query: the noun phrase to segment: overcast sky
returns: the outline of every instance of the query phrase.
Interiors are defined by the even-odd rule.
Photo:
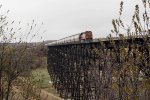
[[[104,37],[108,35],[109,34],[112,27],[111,22],[113,18],[117,18],[118,17],[119,5],[121,0],[1,0],[1,4],[3,5],[3,9],[7,10],[11,10],[10,11],[8,15],[12,20],[19,21],[26,23],[30,22],[34,19],[37,24],[39,24],[43,22],[44,24],[42,29],[47,30],[44,34],[40,35],[42,36],[44,40],[50,40],[59,39],[67,36],[86,31],[92,31],[95,38],[96,37]],[[123,0],[124,2],[124,13],[125,21],[127,22],[129,21],[129,17],[134,10],[134,5],[137,4],[141,3],[142,0]]]

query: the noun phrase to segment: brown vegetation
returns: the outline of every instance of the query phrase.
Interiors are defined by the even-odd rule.
[[[44,45],[44,44],[41,43],[40,45],[33,45],[33,43],[30,43],[30,42],[36,35],[39,31],[39,27],[37,32],[36,25],[34,22],[34,19],[31,24],[32,25],[28,24],[26,28],[29,30],[24,33],[26,34],[22,34],[23,30],[21,30],[20,23],[21,25],[20,21],[17,26],[16,28],[14,24],[14,23],[17,24],[14,21],[10,22],[7,21],[7,13],[5,14],[0,15],[0,100],[33,100],[31,99],[38,100],[43,100],[44,98],[41,99],[41,89],[33,84],[31,72],[32,70],[30,69],[44,66],[45,68],[46,64],[46,49]],[[29,41],[29,42],[25,42],[25,41]]]

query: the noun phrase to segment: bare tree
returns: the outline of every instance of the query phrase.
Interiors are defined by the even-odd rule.
[[[119,64],[119,70],[114,70],[113,74],[114,73],[118,73],[117,74],[115,77],[118,79],[115,83],[119,91],[118,92],[119,98],[122,99],[140,99],[140,100],[144,98],[145,100],[149,100],[150,99],[149,95],[150,91],[149,87],[150,85],[149,80],[150,82],[150,68],[149,70],[150,65],[150,61],[149,50],[150,50],[149,46],[150,40],[149,41],[150,27],[150,19],[149,21],[150,15],[149,13],[150,9],[150,0],[142,0],[144,9],[143,13],[140,13],[140,10],[139,5],[135,5],[135,8],[133,16],[130,18],[132,18],[131,23],[130,25],[126,27],[125,25],[125,21],[124,23],[122,18],[123,8],[123,2],[120,3],[119,19],[113,19],[112,22],[114,29],[110,31],[115,34],[121,41],[121,45],[119,45],[119,55],[118,59],[120,63]],[[125,40],[129,39],[128,40],[128,41]],[[114,55],[116,54],[115,52]]]
[[[32,23],[27,25],[26,28],[27,29],[22,29],[21,26],[21,22],[17,23],[13,22],[15,21],[9,22],[7,20],[7,13],[10,11],[8,11],[5,13],[0,15],[0,98],[1,100],[5,99],[6,100],[10,100],[14,98],[11,98],[15,95],[14,92],[13,87],[17,85],[16,82],[17,79],[23,76],[30,76],[30,68],[32,64],[32,56],[33,52],[31,50],[32,45],[30,43],[32,39],[33,38],[39,33],[41,26],[38,29],[33,19]],[[26,100],[27,95],[23,98]],[[33,86],[30,84],[31,87],[27,88],[29,89]],[[25,30],[25,33],[22,32]],[[24,85],[26,84],[22,84],[22,86]]]

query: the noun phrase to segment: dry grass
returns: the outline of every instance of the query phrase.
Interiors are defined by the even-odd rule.
[[[32,71],[33,82],[34,84],[39,86],[42,90],[41,95],[44,97],[48,96],[47,97],[47,99],[45,100],[61,100],[61,99],[54,88],[52,84],[53,83],[49,83],[50,79],[47,69],[48,68],[39,68]]]

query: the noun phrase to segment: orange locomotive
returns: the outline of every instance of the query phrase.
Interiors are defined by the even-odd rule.
[[[93,36],[91,31],[84,31],[86,32],[82,32],[79,36],[79,40],[82,41],[89,41],[93,39]]]

